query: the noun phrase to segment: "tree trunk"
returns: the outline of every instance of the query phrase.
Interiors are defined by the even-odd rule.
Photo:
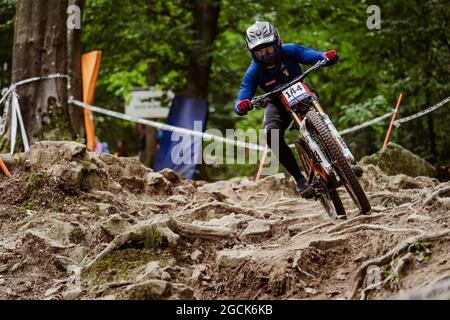
[[[83,102],[83,99],[81,65],[82,48],[81,41],[81,36],[82,32],[81,29],[75,29],[71,30],[68,30],[68,50],[69,82],[68,94],[78,100]],[[70,105],[68,111],[71,131],[74,139],[81,138],[85,138],[84,116],[83,109],[73,105]],[[82,11],[86,0],[69,0],[69,5],[77,5]]]
[[[219,0],[198,0],[194,2],[193,13],[194,20],[193,27],[194,34],[193,45],[190,54],[187,72],[187,86],[184,95],[201,99],[207,99],[209,82],[212,60],[211,56],[212,46],[217,32],[217,28],[220,9],[220,4]]]
[[[157,129],[153,127],[147,126],[145,128],[145,148],[143,151],[144,154],[143,159],[143,164],[148,167],[153,168],[157,149]],[[157,69],[157,65],[155,62],[151,62],[148,64],[147,77],[147,83],[149,86],[153,86],[157,84],[156,73]],[[156,18],[153,8],[155,5],[155,0],[148,0],[147,3],[147,13],[149,23],[152,23]]]
[[[66,28],[68,0],[18,0],[17,5],[13,54],[12,83],[28,78],[56,73],[67,74],[68,53],[67,42],[67,26]],[[68,120],[67,89],[67,79],[63,78],[52,79],[36,81],[17,88],[20,99],[20,104],[30,142],[42,139],[57,140],[72,139]]]
[[[193,42],[189,57],[187,72],[187,86],[182,94],[189,97],[207,100],[208,96],[209,83],[212,61],[211,53],[213,44],[217,33],[218,20],[220,11],[220,0],[196,0],[193,5],[192,11],[193,17]],[[201,180],[206,180],[207,176],[204,163],[198,165],[199,173],[196,177]]]
[[[433,74],[432,70],[434,69],[433,60],[434,62],[433,51],[434,51],[432,41],[429,37],[425,37],[423,40],[425,46],[424,57],[425,61],[427,61],[427,66],[424,71],[424,73],[427,85],[425,85],[425,108],[426,108],[432,105],[433,93],[430,85],[433,79]],[[428,140],[427,144],[429,147],[430,157],[428,160],[434,165],[438,157],[436,143],[436,135],[434,125],[433,115],[429,113],[426,119],[428,134]],[[427,17],[429,16],[429,11],[428,7],[425,2],[421,2],[422,13],[424,18],[421,20],[423,28],[429,27],[429,22]]]
[[[144,155],[143,158],[143,164],[148,167],[153,168],[156,154],[157,150],[157,129],[153,127],[147,126],[145,128],[145,148],[143,151]],[[147,76],[147,83],[150,87],[156,85],[156,70],[157,66],[156,63],[149,63],[148,67]],[[152,3],[152,0],[148,1]]]

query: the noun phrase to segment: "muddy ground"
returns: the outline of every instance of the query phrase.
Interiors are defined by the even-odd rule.
[[[41,142],[34,145],[29,153],[4,158],[14,175],[10,178],[2,177],[0,181],[0,299],[365,299],[450,297],[450,182],[443,183],[429,177],[388,176],[375,165],[367,165],[361,181],[373,207],[370,215],[360,215],[343,189],[339,191],[348,212],[348,220],[330,220],[318,202],[300,199],[294,192],[294,183],[282,174],[268,177],[256,183],[245,178],[239,178],[213,183],[204,183],[182,180],[172,171],[153,172],[134,159],[87,152],[83,145],[66,142]]]

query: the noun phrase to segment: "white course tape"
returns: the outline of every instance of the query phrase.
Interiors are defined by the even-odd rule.
[[[392,112],[390,112],[383,115],[368,121],[356,126],[343,130],[339,132],[342,135],[344,135],[361,129],[367,127],[384,120],[392,115]]]
[[[162,130],[174,132],[185,135],[190,135],[212,141],[221,142],[228,144],[231,144],[248,149],[264,151],[266,149],[265,146],[259,145],[231,139],[224,138],[219,136],[210,134],[169,125],[154,121],[135,117],[114,111],[105,109],[90,105],[74,99],[73,97],[69,97],[69,103],[92,111],[121,119],[154,127]]]
[[[394,125],[397,127],[398,127],[403,123],[407,122],[420,117],[435,110],[448,103],[449,101],[450,103],[450,96],[433,106],[428,108],[413,115],[399,119],[399,120],[394,121]]]
[[[8,88],[2,89],[5,90],[2,98],[0,101],[0,105],[7,96],[19,86],[33,82],[41,80],[44,80],[58,78],[69,78],[68,75],[57,73],[53,74],[51,74],[46,76],[38,77],[34,77],[23,80],[20,81],[14,84],[13,84]]]
[[[4,134],[6,130],[6,123],[8,119],[9,112],[10,106],[12,111],[11,120],[11,155],[13,154],[16,141],[17,129],[17,125],[19,125],[24,146],[25,153],[29,150],[29,145],[27,136],[21,113],[19,101],[19,97],[16,91],[16,87],[26,84],[37,81],[58,78],[68,78],[68,76],[60,73],[56,73],[45,76],[37,77],[33,77],[28,79],[22,80],[12,85],[8,88],[2,89],[2,97],[0,100],[0,106],[4,103],[5,105],[3,114],[0,120],[0,135]]]

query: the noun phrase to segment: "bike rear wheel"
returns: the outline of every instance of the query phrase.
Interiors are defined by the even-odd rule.
[[[366,195],[361,186],[350,165],[344,156],[337,142],[334,138],[324,121],[321,115],[315,110],[309,110],[306,116],[308,122],[312,129],[319,139],[320,142],[327,152],[331,159],[335,170],[352,199],[358,207],[362,214],[367,214],[372,209]]]

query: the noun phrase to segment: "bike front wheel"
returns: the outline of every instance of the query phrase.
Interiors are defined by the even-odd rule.
[[[317,137],[320,143],[329,156],[334,168],[342,183],[362,214],[370,213],[371,207],[366,195],[346,158],[344,156],[337,141],[334,138],[321,115],[315,110],[309,110],[306,116],[307,121],[312,130]]]
[[[328,216],[334,219],[346,219],[346,211],[338,194],[336,189],[337,183],[336,178],[333,174],[325,179],[317,173],[312,171],[310,164],[311,160],[316,163],[318,162],[308,148],[305,143],[301,143],[301,139],[296,144],[296,148],[299,155],[301,165],[307,177],[312,173],[313,177],[312,181],[307,181],[314,186],[321,185],[318,197]]]

